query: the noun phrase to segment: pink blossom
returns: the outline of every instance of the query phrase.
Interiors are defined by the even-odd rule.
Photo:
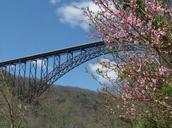
[[[168,70],[164,67],[163,66],[159,67],[158,71],[159,69],[159,74],[160,76],[164,76],[167,71]]]
[[[99,33],[103,40],[107,42],[108,45],[112,44],[114,41],[118,42],[119,49],[123,54],[116,58],[119,62],[118,69],[126,83],[120,96],[125,105],[132,99],[135,99],[145,103],[153,102],[157,105],[162,105],[166,107],[167,105],[162,104],[159,99],[154,99],[157,90],[165,84],[164,80],[166,80],[169,70],[160,60],[161,55],[167,55],[170,51],[172,38],[165,35],[171,33],[171,22],[170,15],[172,18],[172,9],[165,9],[159,1],[155,0],[144,0],[145,8],[142,10],[144,17],[138,16],[137,13],[137,0],[129,0],[130,4],[129,10],[124,10],[121,8],[112,9],[114,8],[108,8],[117,0],[111,1],[113,0],[93,0],[103,11],[100,13],[101,19],[97,19],[94,15],[89,15],[95,25]],[[134,52],[130,52],[123,48],[123,45],[130,45],[135,47],[139,51]],[[160,20],[157,25],[154,19],[158,17],[165,18],[161,21],[165,20],[164,26]],[[142,53],[138,44],[143,44],[145,48]],[[126,113],[130,114],[133,110],[131,106]],[[164,37],[169,38],[170,42],[164,41]],[[165,49],[162,53],[161,49]],[[162,99],[166,101],[170,99]]]

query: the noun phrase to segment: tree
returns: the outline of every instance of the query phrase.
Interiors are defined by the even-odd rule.
[[[116,67],[118,70],[119,77],[118,81],[121,82],[122,88],[121,92],[117,95],[112,95],[113,89],[108,93],[115,99],[121,101],[119,109],[124,111],[117,115],[122,119],[136,120],[138,119],[145,118],[147,124],[144,122],[143,126],[146,126],[148,123],[153,125],[151,127],[161,127],[162,123],[164,127],[169,127],[169,122],[167,121],[172,121],[172,33],[172,10],[163,1],[159,0],[92,0],[99,8],[99,12],[95,13],[87,8],[83,10],[95,27],[98,33],[98,37],[101,37],[106,43],[108,47],[112,50],[112,54],[116,63],[113,66],[108,63],[104,63],[101,65],[111,68]],[[113,46],[117,44],[121,51],[117,53],[113,51]],[[130,46],[133,50],[128,51],[124,46]],[[111,107],[110,110],[114,110]]]
[[[13,90],[12,86],[10,84],[9,78],[8,80],[7,75],[6,77],[2,71],[0,73],[0,127],[17,128],[21,128],[24,120],[24,115],[25,109],[24,104],[17,99],[17,97],[16,97],[12,94]]]

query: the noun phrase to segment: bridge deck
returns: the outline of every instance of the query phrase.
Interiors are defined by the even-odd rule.
[[[5,62],[0,62],[0,67],[11,64],[22,63],[26,62],[26,61],[39,59],[44,58],[48,56],[52,56],[54,55],[67,53],[67,52],[80,50],[85,48],[89,48],[93,47],[100,46],[104,45],[104,42],[102,41],[96,41],[98,42],[84,44],[82,45],[75,46],[67,48],[56,50],[50,52],[42,53],[30,56],[19,58],[13,60],[3,61]]]

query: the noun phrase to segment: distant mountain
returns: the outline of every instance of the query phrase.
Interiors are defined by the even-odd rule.
[[[96,101],[96,97],[97,93],[95,92],[84,89],[76,88],[72,87],[54,86],[53,86],[44,93],[32,107],[31,109],[32,111],[27,117],[28,127],[33,128],[96,128],[94,119],[97,108]]]
[[[29,110],[32,110],[27,113],[26,120],[26,128],[118,128],[118,127],[122,128],[120,122],[115,119],[115,118],[111,116],[100,107],[100,103],[96,100],[98,95],[98,93],[90,90],[72,87],[56,86],[54,86],[49,89],[39,98],[37,102],[33,103],[35,104],[31,106],[30,105]]]

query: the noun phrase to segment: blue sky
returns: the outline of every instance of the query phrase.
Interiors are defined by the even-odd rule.
[[[71,0],[63,0],[63,2],[59,0],[0,0],[0,60],[3,61],[16,58],[53,50],[80,44],[85,43],[91,42],[94,40],[89,35],[88,30],[89,28],[87,22],[82,21],[86,19],[82,16],[80,11],[76,10],[72,7],[76,5],[82,7],[86,5],[90,6],[94,10],[98,9],[93,5],[89,3],[91,2],[81,0],[78,2]],[[89,74],[85,72],[85,68],[88,67],[89,62],[73,70],[62,78],[56,82],[57,84],[64,85],[70,85],[93,90],[97,90],[98,87],[100,87],[97,82],[93,80]],[[91,62],[95,62],[95,60]]]

